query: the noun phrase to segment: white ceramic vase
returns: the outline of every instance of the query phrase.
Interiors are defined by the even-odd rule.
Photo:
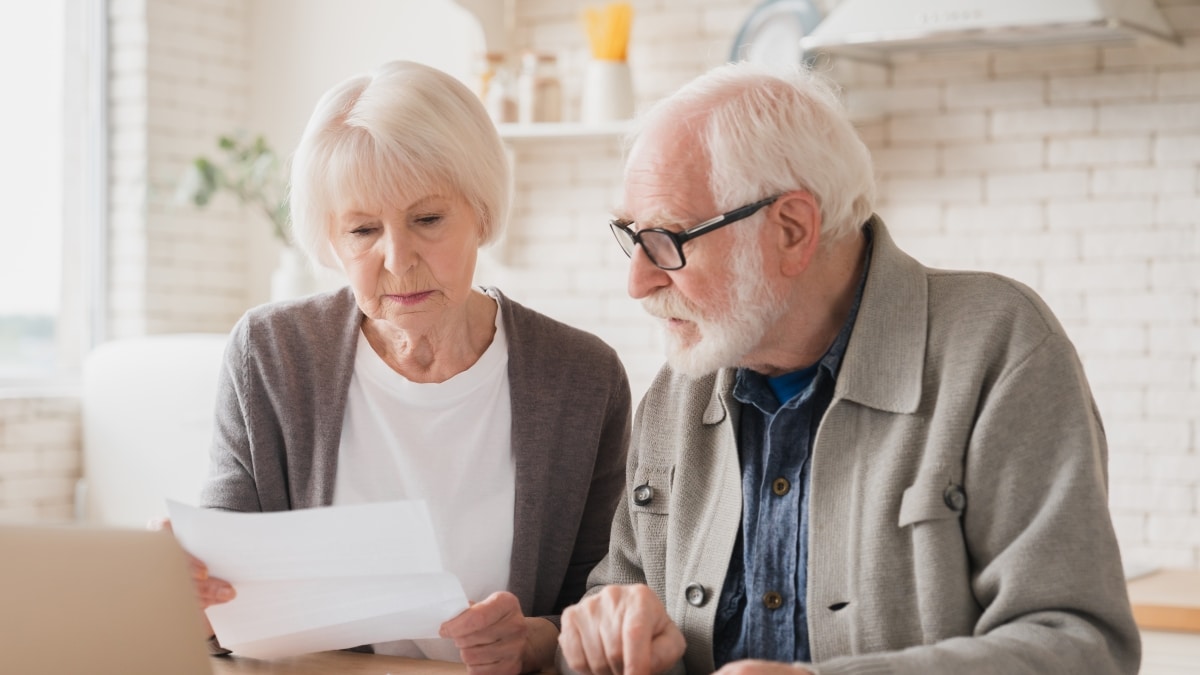
[[[633,117],[634,101],[631,72],[627,61],[593,60],[587,63],[582,91],[581,119],[584,124],[595,124],[629,119]]]

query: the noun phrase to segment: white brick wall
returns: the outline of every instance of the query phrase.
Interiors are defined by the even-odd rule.
[[[246,240],[239,211],[221,199],[203,214],[174,201],[175,186],[188,162],[198,154],[213,154],[217,135],[243,130],[248,102],[246,52],[248,8],[238,0],[113,0],[110,4],[112,65],[110,115],[112,132],[110,185],[112,192],[110,246],[110,338],[152,333],[226,331],[246,308]]]
[[[80,477],[81,459],[79,450],[80,430],[79,400],[69,397],[55,398],[0,398],[0,522],[15,521],[67,521],[73,517],[75,481]]]

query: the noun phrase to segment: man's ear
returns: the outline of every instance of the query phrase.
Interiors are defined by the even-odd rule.
[[[808,268],[813,257],[819,248],[822,222],[820,209],[813,194],[803,190],[797,190],[783,194],[771,207],[770,216],[777,225],[777,246],[780,264],[780,271],[784,276],[791,277],[798,275]]]

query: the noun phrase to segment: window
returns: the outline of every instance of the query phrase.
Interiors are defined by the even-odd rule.
[[[89,337],[83,309],[91,304],[84,291],[94,274],[99,227],[104,211],[100,186],[103,128],[99,93],[103,79],[102,40],[98,40],[104,3],[93,0],[41,0],[0,8],[0,81],[5,82],[5,105],[0,107],[0,146],[6,150],[0,165],[0,383],[45,379],[68,374],[77,369]]]

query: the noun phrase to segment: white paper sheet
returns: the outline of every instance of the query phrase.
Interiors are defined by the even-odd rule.
[[[430,517],[423,501],[411,500],[269,513],[238,513],[201,509],[172,501],[167,503],[173,530],[184,549],[205,562],[211,576],[228,580],[238,592],[235,600],[208,608],[207,615],[222,646],[249,657],[272,658],[393,640],[435,638],[440,625],[469,606],[458,578],[443,569]]]

